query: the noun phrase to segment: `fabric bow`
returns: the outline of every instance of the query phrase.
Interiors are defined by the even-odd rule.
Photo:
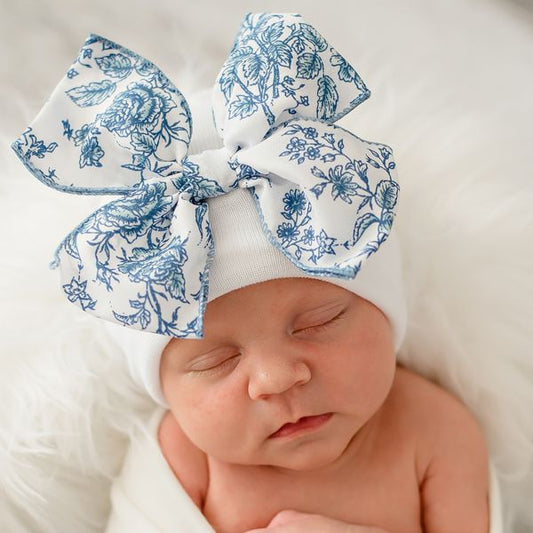
[[[74,229],[57,248],[55,264],[61,267],[62,287],[69,300],[94,315],[139,329],[177,337],[201,337],[203,312],[208,296],[209,259],[216,253],[209,226],[208,199],[241,187],[250,190],[269,241],[308,275],[354,278],[365,259],[385,241],[391,229],[399,188],[394,178],[395,164],[389,147],[365,141],[332,124],[370,95],[355,69],[311,26],[298,15],[274,14],[248,14],[244,19],[233,47],[215,83],[213,98],[213,119],[225,146],[220,150],[188,155],[192,129],[191,115],[185,98],[154,64],[118,44],[93,34],[87,39],[79,55],[34,122],[12,146],[27,168],[46,185],[71,194],[121,195],[94,212]]]

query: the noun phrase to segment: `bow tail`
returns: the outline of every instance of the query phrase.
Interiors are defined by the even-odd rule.
[[[109,203],[96,211],[77,227],[61,244],[56,254],[61,271],[62,287],[68,299],[83,309],[99,317],[141,330],[146,330],[165,335],[196,338],[201,337],[203,312],[207,296],[206,269],[212,248],[211,235],[206,215],[207,204],[196,205],[177,195],[165,196],[162,183],[146,185],[131,195]]]
[[[389,235],[394,218],[399,189],[395,176],[395,165],[390,148],[385,145],[364,141],[340,127],[312,120],[299,119],[285,124],[258,145],[238,152],[236,159],[239,165],[247,165],[268,176],[268,180],[250,182],[265,229],[273,243],[301,269],[313,275],[328,275],[343,278],[353,278],[366,258],[376,251]]]

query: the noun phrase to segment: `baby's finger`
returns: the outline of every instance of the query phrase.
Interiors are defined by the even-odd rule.
[[[295,510],[286,509],[278,512],[270,522],[268,526],[270,529],[274,526],[279,526],[288,524],[304,517],[305,516],[311,516],[307,513],[303,513]]]

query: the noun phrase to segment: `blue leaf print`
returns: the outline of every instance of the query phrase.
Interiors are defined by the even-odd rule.
[[[113,312],[113,316],[118,322],[128,326],[132,326],[138,323],[141,325],[142,329],[146,329],[151,321],[151,314],[148,310],[143,307],[143,303],[137,300],[130,300],[131,307],[140,309],[140,311],[136,313],[130,315],[126,315],[115,312]]]
[[[195,220],[197,227],[199,231],[200,237],[202,240],[204,237],[204,226],[206,223],[207,208],[207,204],[203,203],[205,204],[198,205],[195,211]],[[209,227],[207,227],[207,231],[209,232]],[[206,225],[208,226],[208,221]]]
[[[266,75],[268,64],[264,57],[260,54],[254,53],[247,57],[242,63],[244,76],[252,82],[256,82],[260,78]]]
[[[376,201],[379,206],[385,209],[390,210],[394,208],[397,202],[398,195],[399,189],[398,184],[394,182],[389,180],[382,180],[378,185],[376,189]]]
[[[293,41],[292,46],[293,50],[298,54],[301,54],[305,49],[305,43],[303,39],[299,37],[298,37]]]
[[[181,269],[177,268],[173,268],[169,273],[165,285],[165,287],[172,296],[177,299],[187,304],[187,301],[185,293],[186,281]]]
[[[373,213],[370,212],[363,215],[362,217],[358,218],[354,226],[353,237],[354,243],[358,241],[366,230],[372,225],[380,222],[380,219]]]
[[[330,61],[331,65],[339,67],[338,74],[339,78],[343,81],[347,82],[351,82],[355,80],[357,76],[356,72],[351,65],[350,66],[340,54],[336,53],[331,56]]]
[[[322,52],[327,48],[327,44],[324,38],[310,25],[305,23],[301,23],[300,26],[304,38],[308,40],[313,46],[316,50]]]
[[[318,54],[314,53],[304,53],[298,57],[297,62],[297,77],[305,79],[312,79],[316,78],[323,68],[323,64],[322,60]]]
[[[251,96],[245,95],[238,95],[234,101],[230,103],[229,110],[229,118],[240,117],[241,119],[249,116],[253,114],[258,108],[257,104]]]
[[[281,36],[284,28],[284,24],[283,20],[278,22],[270,25],[265,28],[260,35],[261,40],[263,40],[266,44],[271,43],[278,40]]]
[[[171,182],[178,192],[187,192],[196,201],[207,198],[209,198],[224,194],[224,190],[216,180],[209,179],[204,177],[199,174],[199,166],[186,156],[183,161],[183,170],[180,175],[171,178]],[[199,227],[201,235],[202,230]]]
[[[224,95],[227,101],[231,96],[232,90],[237,80],[236,72],[234,68],[227,68],[222,71],[220,76],[218,80],[220,88]]]
[[[183,264],[188,260],[188,255],[184,247],[185,242],[181,242],[179,238],[175,238],[169,244],[166,249],[156,249],[134,248],[131,258],[122,262],[119,266],[120,271],[128,274],[132,281],[141,282],[145,282],[149,286],[153,284],[158,285],[165,288],[171,296],[187,304],[185,289],[185,279],[183,273]]]
[[[333,116],[336,112],[337,104],[339,98],[335,82],[329,76],[325,75],[318,80],[318,91],[317,114],[318,118],[326,120]]]
[[[394,215],[393,213],[389,211],[390,212],[385,212],[381,219],[379,227],[380,231],[385,232],[386,236],[389,233],[392,227],[394,220]]]
[[[253,49],[249,46],[238,48],[234,48],[227,60],[218,80],[222,91],[227,101],[230,98],[233,87],[239,78],[237,71],[238,67],[251,55],[254,53]]]
[[[140,76],[145,77],[152,77],[157,80],[164,85],[168,85],[167,81],[168,81],[161,71],[159,71],[157,67],[149,61],[142,58],[137,58],[139,59],[135,65],[135,70]]]
[[[282,66],[289,68],[291,66],[292,58],[292,53],[291,49],[289,45],[282,41],[278,41],[269,46],[270,57],[272,61],[278,62]]]
[[[112,94],[113,94],[116,89],[116,84],[108,80],[104,80],[100,82],[92,82],[86,85],[79,86],[71,89],[66,92],[73,102],[80,107],[87,107],[100,104]]]
[[[150,154],[154,153],[157,147],[156,140],[151,136],[147,134],[135,133],[131,137],[131,143],[133,148],[138,152],[145,154]]]
[[[95,58],[96,62],[102,71],[107,75],[113,78],[123,79],[130,75],[132,68],[132,64],[130,58],[120,53],[115,53],[99,58]]]

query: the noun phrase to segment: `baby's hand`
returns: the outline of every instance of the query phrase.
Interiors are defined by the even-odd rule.
[[[320,515],[303,513],[291,510],[283,510],[275,516],[266,528],[250,530],[244,533],[259,533],[263,532],[268,533],[387,533],[386,531],[378,528],[350,524]]]

